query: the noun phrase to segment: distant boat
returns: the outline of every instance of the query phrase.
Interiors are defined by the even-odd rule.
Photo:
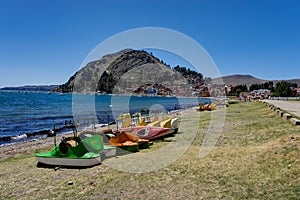
[[[198,111],[211,111],[215,109],[216,108],[216,104],[215,103],[211,103],[209,104],[201,105],[195,109]]]

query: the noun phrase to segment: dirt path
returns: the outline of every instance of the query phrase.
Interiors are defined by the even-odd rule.
[[[272,104],[277,107],[281,107],[280,108],[289,112],[292,114],[296,115],[296,116],[300,117],[300,101],[288,101],[272,100],[262,100],[270,104]]]

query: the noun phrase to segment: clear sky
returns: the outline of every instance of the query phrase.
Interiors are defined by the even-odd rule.
[[[187,35],[195,40],[204,47],[219,68],[221,75],[242,74],[250,74],[263,79],[283,79],[300,78],[300,1],[280,0],[265,1],[261,0],[197,0],[193,1],[187,0],[178,1],[174,0],[62,0],[0,0],[0,87],[42,84],[62,84],[79,69],[80,65],[92,49],[109,37],[126,30],[143,27],[162,27],[172,29]],[[166,58],[160,58],[173,65],[173,61]]]

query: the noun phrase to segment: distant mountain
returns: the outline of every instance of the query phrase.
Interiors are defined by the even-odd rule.
[[[228,86],[233,85],[231,86],[242,85],[246,84],[248,88],[249,87],[253,84],[260,84],[265,82],[268,80],[263,80],[252,76],[250,75],[241,75],[237,74],[237,75],[224,76],[224,77],[212,79],[217,82],[219,82],[221,78],[222,79],[223,79],[224,84]]]
[[[293,83],[297,83],[299,87],[300,85],[300,79],[281,80],[268,80],[260,79],[250,75],[243,75],[238,74],[234,75],[231,75],[217,78],[213,79],[214,81],[219,82],[222,78],[224,83],[224,84],[228,86],[232,85],[233,86],[242,85],[246,84],[248,88],[253,84],[259,84],[264,83],[268,81],[273,81],[274,83],[275,84],[281,81],[285,81]]]
[[[0,90],[17,91],[29,91],[42,92],[46,92],[54,90],[54,89],[59,87],[59,85],[42,85],[38,86],[28,86],[12,87],[8,87],[0,88]]]

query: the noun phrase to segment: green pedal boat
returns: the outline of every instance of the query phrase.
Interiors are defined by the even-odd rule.
[[[47,164],[45,165],[64,166],[88,167],[100,164],[102,160],[108,157],[112,157],[116,155],[116,148],[114,147],[103,145],[100,135],[94,135],[81,140],[79,137],[74,137],[64,138],[51,152],[39,153],[35,155],[38,163]]]

